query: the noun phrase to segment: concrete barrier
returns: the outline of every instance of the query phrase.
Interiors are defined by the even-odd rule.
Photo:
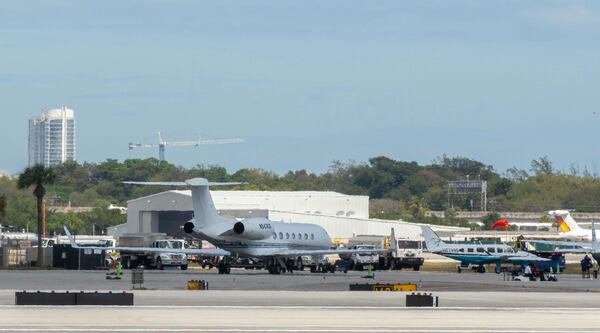
[[[431,294],[422,294],[418,293],[418,294],[413,293],[406,295],[406,307],[438,307],[439,303],[438,296],[434,296]]]
[[[373,291],[373,286],[367,283],[365,284],[360,284],[356,283],[354,284],[350,284],[349,286],[349,290],[352,291]]]
[[[66,292],[39,292],[41,291],[33,292],[21,291],[23,292],[15,292],[15,305],[109,305],[132,306],[134,305],[134,299],[133,294],[124,292],[120,293],[116,293],[110,292],[106,293],[92,292],[85,292],[73,293],[68,291]]]
[[[92,293],[81,292],[76,295],[76,305],[106,305],[129,306],[134,306],[134,298],[133,293],[128,293],[124,292],[120,293],[113,293],[109,291],[108,293],[100,293],[96,292]]]
[[[76,305],[76,297],[74,293],[64,292],[39,292],[41,291],[34,292],[30,292],[24,291],[22,292],[15,292],[15,305]]]

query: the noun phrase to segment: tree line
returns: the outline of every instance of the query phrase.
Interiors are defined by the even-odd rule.
[[[47,185],[46,202],[51,206],[65,205],[95,207],[89,213],[55,213],[51,211],[47,213],[47,231],[60,232],[65,223],[77,232],[99,232],[109,226],[125,222],[126,218],[117,211],[107,210],[109,203],[125,206],[127,200],[170,189],[164,188],[128,186],[121,183],[126,180],[145,181],[172,181],[200,177],[215,181],[232,181],[249,183],[234,189],[289,191],[299,190],[334,191],[347,194],[370,196],[370,214],[372,218],[395,219],[425,223],[470,226],[467,222],[455,217],[457,211],[479,209],[480,194],[475,193],[448,198],[448,181],[466,179],[487,180],[488,211],[517,211],[536,212],[559,208],[574,209],[581,211],[600,211],[600,203],[597,199],[600,194],[600,181],[597,175],[573,165],[567,172],[555,170],[550,160],[546,157],[533,160],[528,170],[512,168],[501,174],[491,166],[469,158],[442,156],[425,165],[378,156],[362,163],[334,161],[326,172],[319,174],[298,170],[279,175],[271,171],[254,168],[247,168],[231,173],[221,166],[198,166],[186,168],[153,158],[118,160],[111,159],[98,163],[67,162],[52,169],[56,176],[53,182]],[[17,188],[17,179],[0,178],[0,223],[14,226],[18,229],[34,229],[36,218],[36,200],[31,191]],[[430,210],[447,212],[444,219],[427,214]]]

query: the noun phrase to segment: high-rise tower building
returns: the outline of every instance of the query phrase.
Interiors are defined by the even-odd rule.
[[[68,160],[76,161],[76,130],[74,114],[73,110],[63,107],[64,108],[44,111],[40,116],[29,119],[29,167],[38,164],[42,164],[47,167],[61,164]]]

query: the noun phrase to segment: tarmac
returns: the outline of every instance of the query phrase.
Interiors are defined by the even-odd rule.
[[[279,290],[302,291],[347,291],[351,283],[416,283],[419,290],[438,291],[492,291],[557,292],[600,292],[600,280],[583,280],[579,275],[561,274],[558,282],[523,282],[511,281],[510,277],[502,274],[488,273],[484,274],[467,272],[463,273],[398,271],[375,271],[375,279],[364,278],[368,272],[351,271],[346,274],[341,272],[312,274],[307,271],[290,274],[272,275],[263,270],[253,270],[233,269],[230,275],[218,275],[215,270],[190,269],[186,271],[174,270],[160,271],[147,269],[144,273],[144,288],[154,290],[184,290],[187,282],[192,279],[208,281],[210,290]],[[119,290],[131,288],[131,278],[130,271],[126,270],[122,280],[105,280],[105,271],[74,271],[50,270],[41,272],[34,270],[0,270],[0,289],[35,290],[69,289],[74,290]]]
[[[265,307],[274,306],[287,307],[291,306],[322,307],[385,307],[397,308],[405,307],[405,292],[387,292],[347,291],[339,292],[317,291],[246,291],[240,290],[224,291],[210,290],[206,291],[168,290],[126,290],[134,293],[135,306],[159,306],[224,307]],[[467,308],[546,308],[550,309],[563,308],[600,309],[600,294],[596,293],[542,292],[537,293],[519,292],[433,292],[423,291],[439,297],[439,306],[444,307]],[[15,290],[0,290],[0,306],[4,307],[14,305],[15,299]]]
[[[374,282],[364,278],[365,272],[356,272],[328,274],[312,274],[304,272],[274,276],[261,271],[232,270],[232,275],[219,275],[211,271],[196,270],[180,271],[145,271],[145,290],[132,290],[128,271],[122,281],[105,280],[103,271],[0,271],[0,331],[81,332],[99,331],[124,332],[401,332],[600,332],[600,280],[584,280],[575,275],[561,275],[558,282],[526,282],[504,281],[504,276],[495,274],[416,272],[409,271],[391,272],[376,272],[376,282],[416,282],[420,292],[430,292],[439,297],[439,308],[405,308],[405,292],[348,292],[349,283]],[[14,292],[19,290],[106,290],[135,292],[135,307],[80,306],[14,306]],[[209,291],[184,291],[185,283],[191,279],[203,279],[209,281]]]
[[[380,307],[325,307],[303,306],[283,307],[277,306],[241,307],[151,307],[138,306],[124,309],[107,307],[52,307],[0,308],[0,325],[2,331],[37,331],[84,332],[99,331],[122,332],[148,332],[152,331],[167,332],[595,332],[599,330],[597,320],[600,311],[596,309],[564,309],[458,308],[416,309]]]

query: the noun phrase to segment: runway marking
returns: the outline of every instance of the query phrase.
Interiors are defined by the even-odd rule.
[[[330,332],[337,333],[350,332],[348,333],[369,332],[396,333],[408,333],[412,332],[419,333],[432,333],[436,332],[457,333],[465,332],[468,333],[504,333],[515,332],[515,329],[381,329],[373,328],[347,329],[222,329],[218,328],[208,329],[184,328],[180,329],[166,328],[125,328],[121,329],[115,328],[47,328],[40,327],[36,328],[0,328],[0,331],[9,331],[29,332],[33,331],[70,332],[227,332],[268,333],[272,332],[303,333],[325,333]],[[598,332],[598,330],[576,330],[571,329],[567,330],[523,330],[519,329],[518,331],[524,333],[563,333],[567,332],[586,333]]]
[[[151,309],[160,308],[181,309],[185,308],[200,309],[328,309],[337,310],[344,309],[351,310],[355,309],[360,310],[385,310],[426,311],[457,310],[508,311],[521,311],[525,310],[529,312],[558,312],[562,313],[567,312],[590,311],[600,311],[600,307],[575,308],[543,307],[535,308],[525,307],[451,307],[416,307],[394,306],[330,306],[308,305],[230,305],[139,305],[129,306],[107,305],[8,305],[0,305],[0,309],[4,308],[8,308],[12,309],[16,308],[23,309],[31,308],[54,309],[74,309],[78,308],[87,309],[91,308],[102,309]]]

